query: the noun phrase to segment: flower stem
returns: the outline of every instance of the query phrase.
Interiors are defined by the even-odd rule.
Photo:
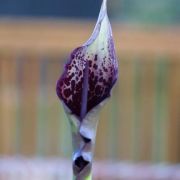
[[[88,180],[92,180],[92,173],[90,173],[90,175],[85,179]]]
[[[78,131],[72,133],[73,151],[72,163],[73,173],[73,179],[76,180],[92,180],[92,164],[94,148],[94,144],[92,140],[85,137]]]
[[[86,177],[83,178],[85,179],[81,178],[76,177],[78,176],[73,175],[73,180],[88,180],[92,180],[92,172]]]

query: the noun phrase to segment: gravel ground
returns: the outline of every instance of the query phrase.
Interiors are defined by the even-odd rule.
[[[71,163],[70,161],[56,158],[35,158],[13,157],[0,157],[0,180],[72,180]],[[180,164],[176,165],[164,164],[154,164],[144,163],[134,164],[127,162],[120,162],[98,161],[94,162],[93,173],[93,179],[96,180],[180,180]]]

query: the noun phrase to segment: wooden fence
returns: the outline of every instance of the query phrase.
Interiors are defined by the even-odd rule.
[[[102,112],[98,128],[96,150],[95,154],[97,159],[105,159],[161,162],[166,161],[174,163],[180,162],[180,54],[180,33],[179,28],[167,29],[154,28],[148,29],[142,29],[124,26],[120,26],[116,24],[113,27],[119,61],[120,73],[119,81],[113,92],[112,98]],[[80,45],[88,39],[93,27],[93,22],[59,22],[37,21],[1,21],[0,24],[0,155],[7,155],[50,156],[69,157],[71,153],[71,145],[69,125],[55,91],[56,81],[61,73],[63,65],[72,49]]]

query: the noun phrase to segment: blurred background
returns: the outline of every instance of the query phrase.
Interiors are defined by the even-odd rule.
[[[92,33],[100,8],[101,0],[0,0],[0,180],[19,179],[41,180],[52,179],[71,179],[69,173],[71,169],[70,161],[71,155],[71,140],[69,124],[55,92],[56,82],[62,72],[64,64],[72,50],[85,42]],[[111,100],[102,111],[98,128],[95,155],[94,179],[130,179],[134,180],[145,179],[180,179],[180,56],[180,0],[108,0],[108,12],[112,26],[120,70],[119,82],[114,89]]]

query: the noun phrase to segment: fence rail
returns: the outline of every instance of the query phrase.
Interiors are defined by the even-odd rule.
[[[12,180],[10,179],[19,180],[17,179],[25,180],[64,180],[62,179],[71,180],[72,178],[72,174],[71,165],[70,161],[58,158],[54,159],[53,158],[37,159],[33,158],[29,159],[25,158],[17,158],[0,158],[0,180]],[[121,162],[121,163],[106,161],[95,161],[93,168],[93,180],[105,180],[109,179],[114,180],[135,180],[133,179],[142,180],[170,180],[168,179],[175,180],[180,180],[180,165],[160,164],[156,165],[148,163],[141,163],[135,164],[127,162]]]
[[[99,159],[110,159],[140,161],[151,161],[158,162],[167,161],[176,163],[180,161],[180,80],[180,40],[180,33],[178,28],[172,30],[152,29],[147,31],[140,29],[132,29],[114,24],[114,30],[116,45],[120,59],[120,76],[118,84],[114,90],[112,98],[102,112],[98,129],[96,151],[96,157]],[[64,62],[67,58],[67,54],[75,47],[83,43],[88,37],[92,28],[92,23],[68,22],[42,22],[34,21],[5,22],[0,22],[0,155],[12,155],[19,154],[33,156],[31,155],[69,157],[71,150],[70,134],[68,123],[61,106],[55,94],[55,87],[56,81],[61,73]]]
[[[79,21],[59,21],[61,22],[42,20],[41,21],[35,20],[29,20],[11,21],[13,20],[5,21],[1,20],[0,23],[0,49],[7,51],[11,50],[11,51],[16,53],[20,51],[37,52],[46,52],[51,53],[68,52],[78,46],[85,42],[89,37],[93,29],[94,23],[89,21],[85,22]],[[165,27],[166,28],[159,27],[149,28],[147,27],[141,28],[116,24],[113,24],[113,31],[117,49],[119,53],[129,52],[132,56],[136,55],[140,53],[154,55],[164,54],[174,56],[180,56],[180,51],[179,47],[180,43],[180,27],[175,27],[171,28]]]

